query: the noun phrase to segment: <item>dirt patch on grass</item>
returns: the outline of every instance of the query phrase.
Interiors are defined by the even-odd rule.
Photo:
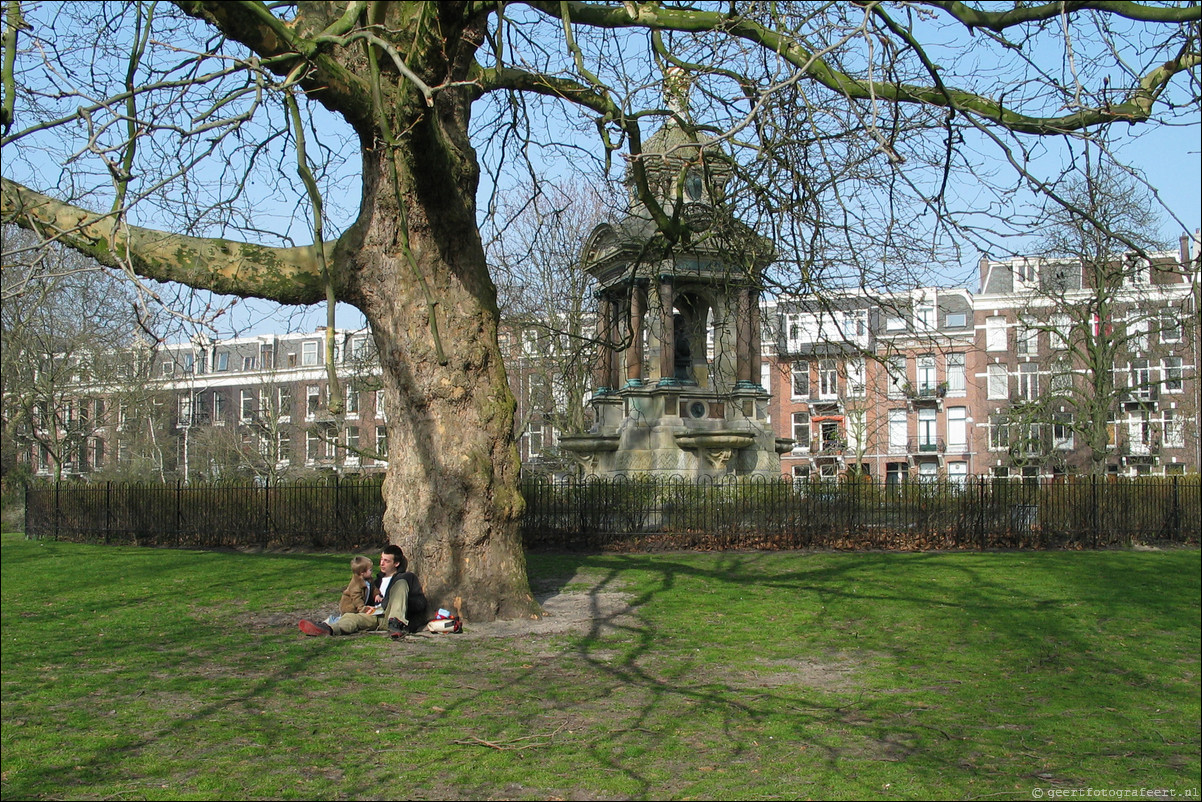
[[[738,679],[750,687],[772,688],[785,687],[806,687],[835,692],[852,690],[860,687],[856,675],[874,659],[870,653],[839,652],[823,658],[801,658],[782,660],[757,660],[756,664],[764,666],[742,674]]]
[[[469,621],[465,623],[463,632],[451,636],[417,633],[419,637],[469,639],[531,637],[535,638],[565,634],[598,634],[609,629],[627,627],[636,623],[630,594],[609,588],[601,590],[598,579],[578,572],[575,576],[543,580],[534,588],[536,599],[543,608],[542,618],[511,620],[477,624]],[[276,613],[246,612],[233,616],[240,626],[253,631],[277,631],[281,629],[295,629],[300,619],[323,620],[333,612],[329,609],[310,609]]]

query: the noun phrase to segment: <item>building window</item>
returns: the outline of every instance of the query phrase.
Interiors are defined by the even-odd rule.
[[[844,339],[849,342],[858,343],[864,342],[868,333],[868,316],[866,310],[844,311],[842,319],[842,334]]]
[[[271,370],[274,366],[274,347],[269,344],[263,344],[260,349],[260,363],[265,370]]]
[[[948,328],[963,328],[967,326],[967,315],[964,313],[948,313],[945,318],[945,326]]]
[[[277,415],[286,422],[291,417],[293,404],[292,395],[292,388],[288,386],[279,386],[277,393]]]
[[[276,458],[278,463],[289,463],[291,459],[291,438],[289,434],[284,432],[279,432],[277,435],[277,441]]]
[[[906,411],[902,409],[893,409],[888,412],[889,450],[894,453],[902,453],[906,450],[908,432]]]
[[[886,330],[891,332],[902,331],[906,330],[906,323],[904,318],[899,315],[890,315],[886,317]]]
[[[1070,364],[1067,360],[1057,360],[1052,366],[1049,388],[1050,392],[1054,395],[1061,396],[1068,396],[1072,394],[1073,390],[1073,377]]]
[[[1163,443],[1165,447],[1178,448],[1183,448],[1185,444],[1184,419],[1173,409],[1166,409],[1162,411],[1163,429]]]
[[[845,364],[847,375],[847,392],[849,396],[856,397],[863,397],[866,392],[866,367],[864,358],[853,358],[848,360]]]
[[[1131,286],[1141,286],[1149,284],[1149,263],[1143,258],[1131,255],[1126,258],[1127,263],[1124,275],[1124,283]]]
[[[358,427],[347,427],[345,430],[345,440],[347,453],[346,457],[348,461],[358,462],[359,454],[359,445],[360,433]]]
[[[214,370],[219,372],[228,370],[229,353],[225,351],[216,352],[214,359]]]
[[[937,447],[937,435],[936,431],[937,423],[937,414],[935,408],[925,407],[918,410],[918,443],[920,452],[928,452],[935,451]]]
[[[316,416],[321,406],[321,393],[319,385],[306,385],[306,416],[309,418]]]
[[[99,438],[92,438],[90,443],[91,447],[91,466],[93,470],[99,470],[104,467],[105,455],[105,444],[103,439]]]
[[[1160,337],[1162,343],[1175,343],[1180,342],[1182,335],[1182,321],[1174,311],[1164,310],[1160,314]]]
[[[377,418],[382,419],[386,419],[385,395],[383,390],[378,390],[375,394],[375,413]]]
[[[986,351],[1007,351],[1006,322],[1004,317],[997,316],[986,318]]]
[[[186,374],[191,374],[194,369],[194,360],[195,362],[194,354],[190,352],[182,353],[182,371]]]
[[[967,482],[967,462],[958,461],[956,462],[949,462],[947,466],[949,482],[955,485],[964,486]]]
[[[795,441],[794,450],[808,450],[810,443],[810,418],[808,413],[802,412],[793,413],[792,419],[793,423],[793,438]]]
[[[794,398],[804,398],[809,396],[810,392],[810,388],[809,361],[798,361],[793,363],[792,370],[792,393]]]
[[[837,397],[837,369],[835,360],[821,360],[819,364],[820,396],[825,399],[831,399]]]
[[[527,433],[528,457],[535,458],[541,454],[543,447],[544,427],[542,423],[531,423]]]
[[[1053,415],[1052,434],[1052,447],[1059,450],[1072,450],[1074,446],[1073,417],[1071,413],[1057,413]]]
[[[1153,438],[1151,415],[1147,409],[1138,409],[1127,418],[1128,428],[1128,445],[1132,454],[1139,455],[1147,455]]]
[[[242,369],[244,371],[252,371],[256,369],[256,358],[253,356],[243,356]]]
[[[1062,351],[1068,349],[1071,335],[1071,320],[1069,316],[1064,314],[1054,314],[1050,320],[1051,330],[1049,336],[1049,345],[1052,350]]]
[[[1009,420],[1004,416],[998,415],[990,416],[989,427],[989,446],[990,450],[1008,450],[1010,444],[1009,439]]]
[[[917,381],[918,391],[920,395],[930,395],[934,394],[936,387],[936,377],[935,358],[933,354],[927,354],[918,357],[917,362]]]
[[[213,391],[213,420],[214,424],[223,423],[226,415],[226,402],[224,393],[221,391]]]
[[[844,446],[844,439],[841,434],[839,421],[828,421],[821,421],[819,425],[820,447],[820,451],[841,451]]]
[[[192,405],[193,399],[191,393],[184,393],[179,396],[178,401],[178,422],[180,426],[190,426],[192,423]]]
[[[916,331],[927,331],[935,329],[937,326],[936,310],[933,306],[925,305],[916,307],[915,314]]]
[[[987,370],[988,380],[987,395],[989,399],[1004,399],[1009,397],[1009,381],[1008,377],[1007,366],[1002,364],[989,364]]]
[[[1163,384],[1165,392],[1181,392],[1183,389],[1183,361],[1181,357],[1166,357],[1163,361]]]
[[[946,377],[948,393],[954,395],[960,395],[966,393],[966,355],[962,353],[948,353],[946,359]]]
[[[386,426],[376,426],[376,444],[375,449],[379,459],[383,460],[387,460],[388,456],[388,439]]]
[[[1020,397],[1026,400],[1035,400],[1039,395],[1038,365],[1035,363],[1024,363],[1019,365],[1018,377]]]
[[[966,407],[948,407],[947,412],[947,443],[949,451],[964,451],[967,447],[967,436]]]
[[[357,417],[359,412],[359,390],[352,388],[347,388],[346,393],[346,414]]]
[[[905,393],[904,389],[907,382],[907,365],[905,356],[891,356],[886,361],[885,365],[889,379],[888,395],[892,398],[898,398],[903,397]]]
[[[1149,320],[1145,318],[1133,320],[1128,324],[1129,344],[1129,348],[1134,351],[1142,353],[1148,351],[1150,345],[1149,330]]]
[[[901,462],[890,462],[886,464],[886,486],[895,486],[901,484],[908,475],[909,463]]]
[[[1016,341],[1016,353],[1021,356],[1035,356],[1038,352],[1038,339],[1039,329],[1030,327],[1024,325],[1019,328]]]
[[[240,390],[240,421],[244,423],[252,420],[255,409],[255,395],[253,391],[249,390]]]
[[[161,366],[161,375],[165,377],[173,375],[174,369],[174,363],[169,360],[163,362]]]
[[[318,355],[318,349],[319,343],[314,341],[302,342],[302,366],[306,367],[311,366],[315,366],[319,364]]]
[[[1151,384],[1151,368],[1147,359],[1138,359],[1131,362],[1130,375],[1130,385],[1133,397],[1143,400],[1150,400],[1155,397],[1154,389]]]

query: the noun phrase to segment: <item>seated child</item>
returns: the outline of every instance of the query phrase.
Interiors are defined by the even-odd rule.
[[[347,587],[342,593],[339,608],[339,614],[352,613],[361,613],[366,606],[371,595],[371,581],[373,564],[369,558],[362,556],[355,556],[351,561],[352,577]]]

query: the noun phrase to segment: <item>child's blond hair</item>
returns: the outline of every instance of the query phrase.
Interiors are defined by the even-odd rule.
[[[372,563],[370,559],[361,555],[359,555],[352,558],[351,562],[351,566],[353,574],[357,575],[362,574],[365,569],[370,569]]]

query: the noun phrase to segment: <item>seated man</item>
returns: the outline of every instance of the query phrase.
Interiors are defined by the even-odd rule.
[[[380,572],[372,586],[374,590],[374,598],[369,601],[377,608],[375,614],[353,613],[344,614],[332,624],[303,620],[297,625],[304,634],[314,636],[342,634],[387,629],[392,638],[398,639],[404,636],[408,625],[409,582],[401,575],[408,566],[401,547],[391,544],[384,548],[380,558]]]

